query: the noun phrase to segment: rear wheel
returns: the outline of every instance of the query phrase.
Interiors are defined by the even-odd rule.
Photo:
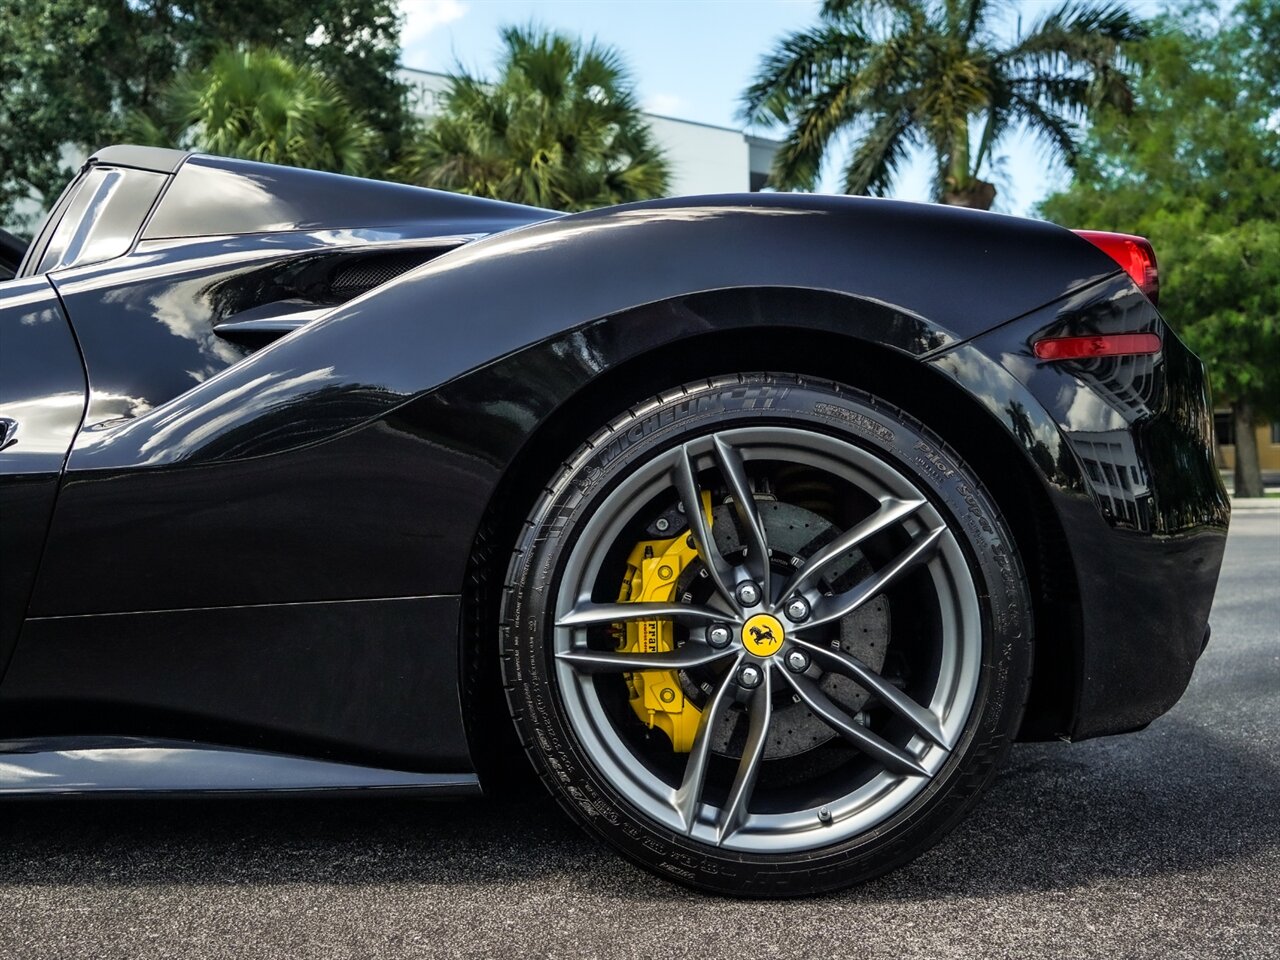
[[[576,820],[644,866],[696,887],[734,895],[785,896],[836,888],[873,876],[919,854],[947,831],[976,798],[1017,729],[1028,686],[1031,654],[1029,603],[1013,540],[978,480],[936,437],[904,414],[860,392],[791,377],[754,375],[691,384],[621,416],[584,445],[554,478],[527,523],[511,564],[502,610],[503,670],[513,717],[537,770]]]

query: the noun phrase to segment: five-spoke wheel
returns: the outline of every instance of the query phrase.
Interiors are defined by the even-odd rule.
[[[786,426],[731,428],[686,441],[633,471],[599,508],[570,556],[556,618],[556,655],[568,704],[583,738],[617,787],[644,801],[651,815],[695,838],[742,850],[798,850],[824,844],[893,814],[940,768],[964,721],[976,687],[980,640],[975,590],[953,534],[920,490],[890,464],[843,440]],[[608,706],[609,686],[601,677],[647,670],[698,672],[707,689],[699,729],[677,782],[669,782],[646,762],[643,748],[630,749]],[[698,557],[696,579],[707,585],[699,598],[661,604],[594,601],[619,531],[663,505],[664,496],[675,499]],[[814,778],[812,795],[804,805],[752,804],[772,728],[788,704],[801,704],[880,771],[877,776]],[[938,663],[910,694],[840,645],[838,624],[901,582],[911,602],[937,608],[936,634],[923,652]],[[782,550],[771,548],[770,521],[798,465],[804,465],[806,491],[824,481],[830,497],[858,500],[857,512],[843,530],[810,521],[817,536],[796,553],[793,536]],[[614,651],[609,628],[630,620],[674,620],[681,640],[673,650],[644,653]],[[709,787],[716,728],[730,711],[745,715],[745,736],[731,780],[713,797]],[[833,673],[852,681],[892,722],[878,730],[823,689],[822,678]],[[723,502],[736,549],[727,557],[718,544],[704,504]],[[850,560],[874,539],[890,545],[866,571],[849,578]],[[909,589],[904,582],[920,567],[926,572]]]
[[[1026,602],[1010,540],[994,545],[973,532],[1003,535],[1001,520],[962,465],[932,448],[932,469],[914,469],[901,441],[923,441],[919,429],[883,407],[864,414],[865,402],[829,387],[793,383],[772,406],[634,431],[635,414],[614,425],[572,462],[536,515],[508,592],[507,675],[525,698],[512,700],[537,763],[572,811],[641,861],[698,885],[737,890],[724,871],[784,877],[771,869],[833,856],[854,864],[857,851],[955,789],[955,771],[969,753],[976,723],[991,705],[992,577],[1006,563],[998,591]],[[609,448],[610,437],[638,435],[641,443]],[[826,407],[850,412],[825,417],[812,413]],[[862,437],[846,427],[864,421],[869,428]],[[1014,723],[1001,700],[998,720]],[[959,507],[977,522],[960,522]]]

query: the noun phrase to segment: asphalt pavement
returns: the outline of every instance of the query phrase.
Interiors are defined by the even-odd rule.
[[[1184,698],[1174,710],[1142,733],[1078,744],[1023,745],[1015,748],[1003,776],[967,823],[922,859],[888,877],[837,896],[802,902],[738,902],[696,895],[635,870],[581,835],[538,793],[516,801],[429,804],[402,800],[38,801],[0,807],[0,957],[522,957],[733,958],[1045,957],[1154,958],[1280,957],[1280,503],[1237,508],[1213,616],[1213,639]]]

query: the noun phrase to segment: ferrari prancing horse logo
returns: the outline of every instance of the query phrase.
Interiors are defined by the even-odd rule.
[[[784,628],[777,618],[767,614],[757,614],[747,620],[742,629],[741,638],[744,647],[751,653],[760,657],[767,657],[777,652],[784,638]]]

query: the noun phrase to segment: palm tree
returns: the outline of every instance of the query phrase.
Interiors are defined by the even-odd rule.
[[[178,74],[161,95],[159,109],[152,115],[135,114],[131,121],[133,136],[152,144],[190,148],[228,156],[356,175],[367,174],[375,143],[374,131],[357,118],[334,83],[313,68],[296,63],[275,51],[226,49],[215,55],[207,68]]]
[[[763,61],[741,104],[747,122],[787,124],[788,134],[775,159],[770,181],[782,189],[813,189],[829,145],[838,134],[850,137],[850,154],[842,176],[845,193],[880,196],[889,191],[901,164],[912,148],[924,148],[934,157],[934,198],[944,203],[989,209],[997,190],[985,179],[1002,138],[1022,127],[1041,140],[1053,156],[1070,164],[1075,158],[1078,127],[1093,106],[1104,103],[1126,109],[1133,103],[1123,45],[1145,35],[1145,26],[1117,3],[1067,0],[1038,20],[1028,32],[1007,43],[999,39],[990,24],[1001,0],[824,0],[818,26],[786,36]]]
[[[409,150],[399,175],[411,182],[476,195],[563,210],[578,210],[665,195],[670,170],[639,108],[632,83],[616,50],[531,27],[502,30],[503,54],[495,83],[463,73],[451,77],[441,114],[423,128]]]

